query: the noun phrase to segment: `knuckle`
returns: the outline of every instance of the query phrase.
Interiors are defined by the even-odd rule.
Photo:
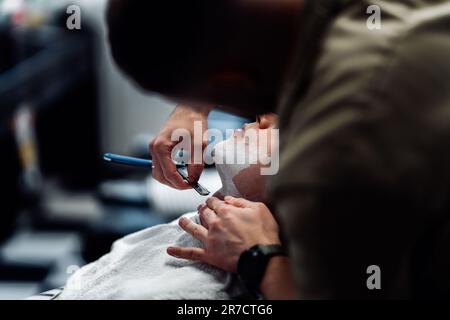
[[[156,138],[151,142],[151,146],[154,148],[158,147],[161,143],[161,139],[160,138]]]
[[[219,215],[221,219],[225,220],[229,220],[230,216],[229,212],[228,211],[224,211],[217,214]]]
[[[267,208],[265,204],[261,202],[258,202],[255,204],[258,209],[261,210],[265,210]]]
[[[213,212],[207,212],[207,216],[210,221],[216,221],[218,220],[217,215]]]
[[[200,215],[200,217],[204,220],[208,221],[211,220],[212,216],[211,213],[203,211]]]
[[[224,206],[221,206],[219,214],[224,217],[227,217],[230,213],[230,207],[226,205],[222,205]]]
[[[209,225],[210,229],[214,230],[218,230],[216,229],[220,228],[220,223],[219,219],[215,219],[209,223]]]
[[[160,151],[165,150],[167,146],[166,141],[165,143],[164,139],[162,139],[158,138],[154,140],[153,147],[155,150]]]
[[[218,204],[215,208],[214,212],[215,210],[218,213],[222,214],[226,213],[227,210],[226,209],[227,207],[226,206],[222,204]]]

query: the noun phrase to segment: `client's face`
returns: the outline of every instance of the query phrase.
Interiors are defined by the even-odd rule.
[[[222,182],[222,187],[215,196],[221,198],[228,195],[236,197],[242,197],[252,201],[264,201],[266,185],[266,176],[261,174],[261,168],[267,165],[276,143],[278,143],[274,137],[277,120],[277,116],[273,114],[266,114],[258,117],[256,122],[244,125],[242,129],[236,130],[234,134],[228,139],[216,145],[214,149],[214,158],[216,166]]]

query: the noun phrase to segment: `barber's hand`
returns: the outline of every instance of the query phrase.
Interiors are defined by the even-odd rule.
[[[241,198],[225,197],[225,202],[213,197],[207,200],[207,205],[201,206],[199,210],[202,225],[197,224],[188,219],[184,218],[180,219],[179,223],[182,228],[194,237],[203,242],[205,248],[193,248],[171,247],[167,249],[168,254],[180,258],[201,261],[209,264],[226,271],[233,272],[237,272],[237,262],[242,252],[257,244],[280,244],[278,225],[268,208],[262,203],[249,201]]]
[[[172,149],[180,142],[171,140],[172,133],[177,129],[184,129],[190,132],[192,144],[191,154],[193,158],[193,148],[198,147],[205,148],[207,141],[203,141],[203,135],[207,128],[207,118],[208,114],[211,109],[209,106],[196,106],[192,107],[183,105],[178,105],[156,138],[151,142],[149,147],[153,162],[153,167],[152,172],[155,179],[164,184],[177,189],[188,189],[192,187],[184,181],[177,171],[172,159]],[[190,164],[188,168],[189,182],[197,182],[204,168],[204,164]],[[203,130],[202,135],[202,146],[195,146],[194,131],[194,121],[201,121]]]

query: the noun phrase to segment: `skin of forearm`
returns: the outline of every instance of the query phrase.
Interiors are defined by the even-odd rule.
[[[271,258],[267,266],[261,285],[260,290],[264,297],[269,300],[288,300],[295,299],[295,291],[292,274],[290,267],[290,261],[288,257],[278,256]]]

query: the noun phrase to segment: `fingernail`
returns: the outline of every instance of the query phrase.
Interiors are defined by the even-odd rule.
[[[224,199],[226,201],[232,200],[234,198],[231,196],[225,196]]]

